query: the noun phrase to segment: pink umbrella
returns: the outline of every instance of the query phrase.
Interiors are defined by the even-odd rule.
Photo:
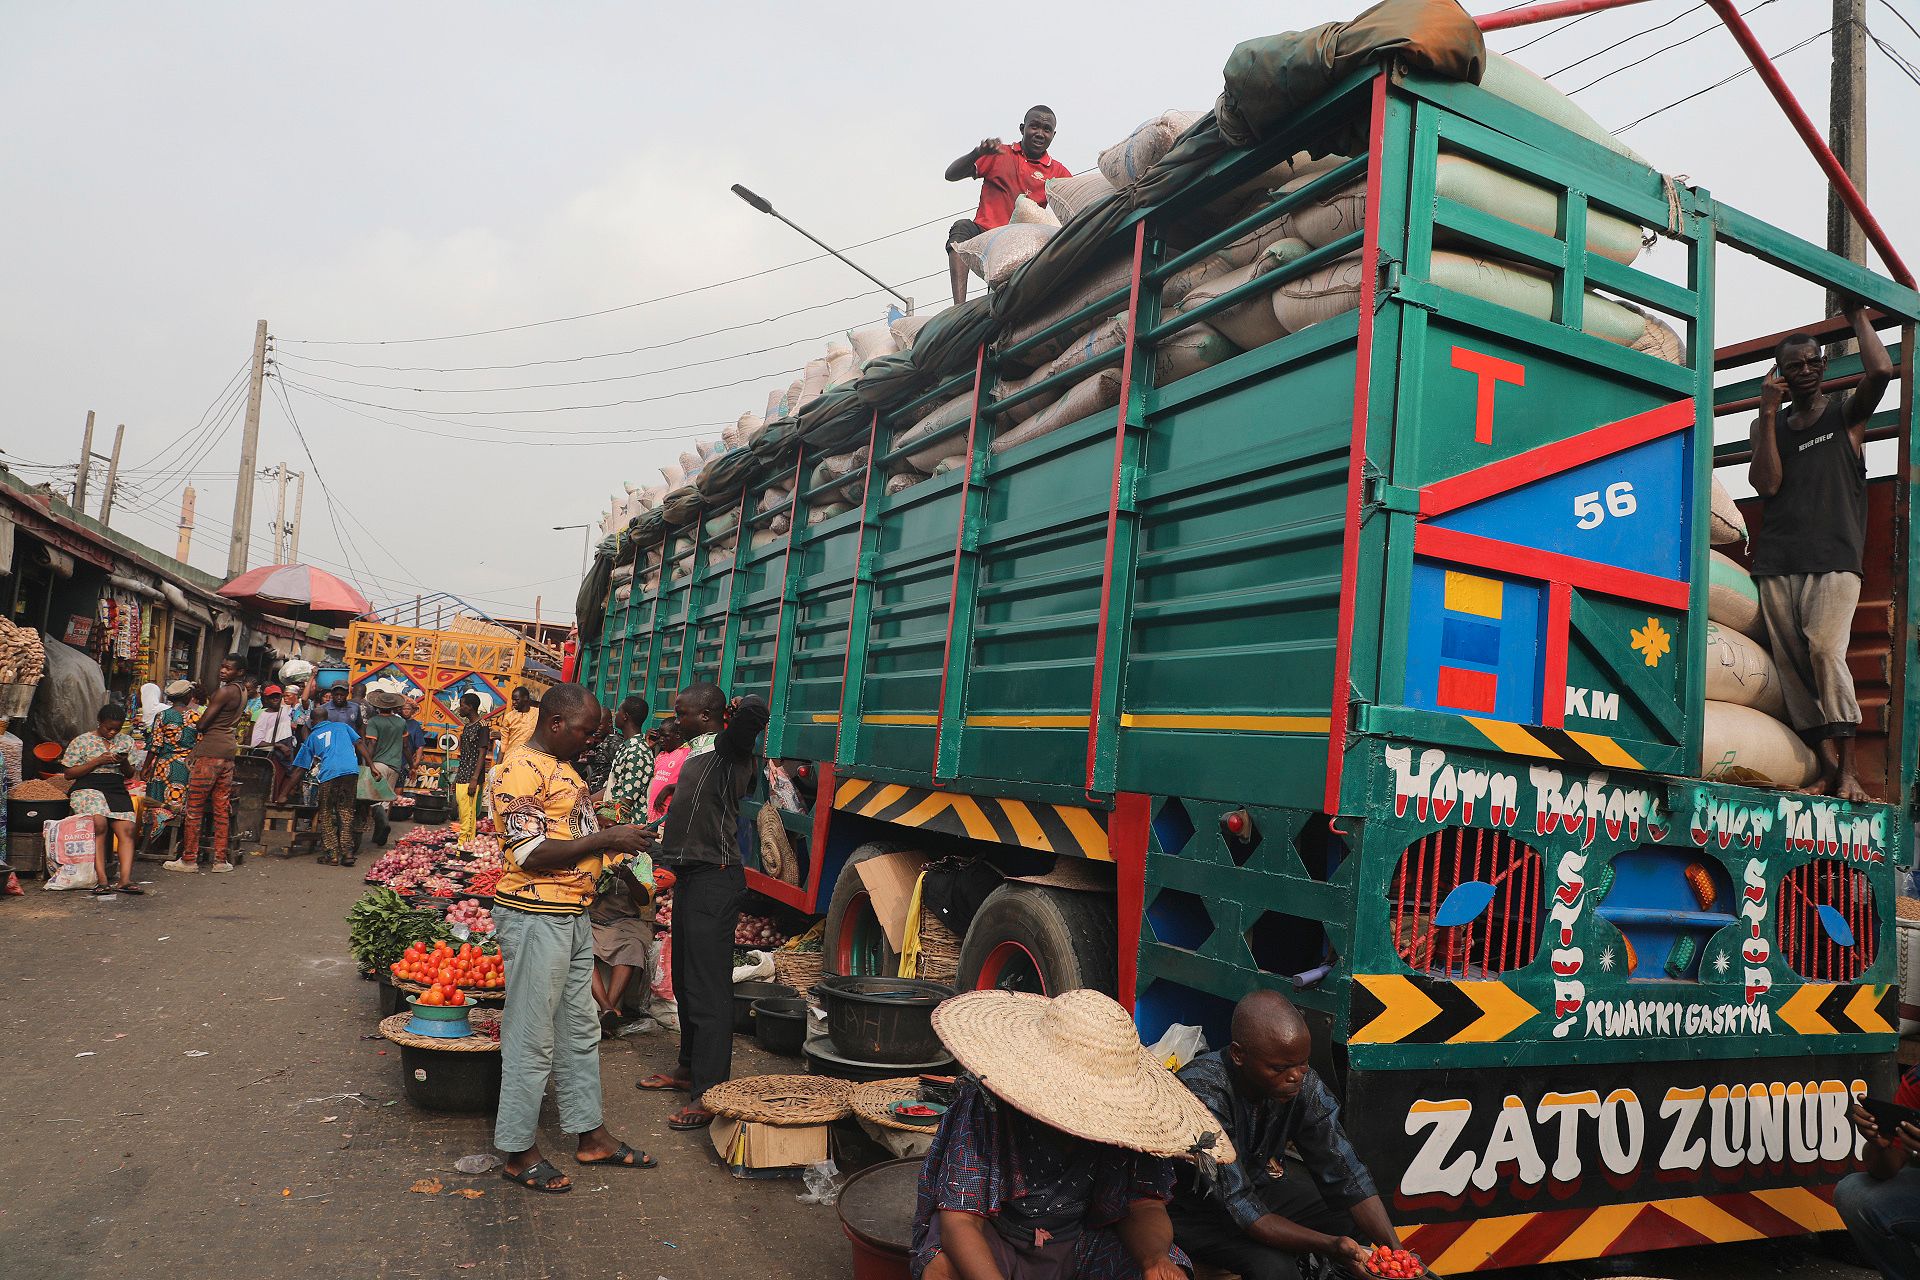
[[[218,594],[266,612],[320,622],[350,620],[372,613],[372,606],[359,592],[332,574],[304,564],[280,564],[250,570],[218,589]]]

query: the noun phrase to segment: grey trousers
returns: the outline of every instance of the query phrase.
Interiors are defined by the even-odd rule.
[[[1822,574],[1796,574],[1756,577],[1755,582],[1790,721],[1795,729],[1816,739],[1854,736],[1862,717],[1847,660],[1848,643],[1863,580],[1855,573],[1835,572]]]
[[[495,1127],[495,1147],[510,1154],[534,1147],[541,1104],[549,1076],[553,1079],[561,1130],[576,1135],[597,1129],[603,1121],[599,1060],[600,1027],[591,988],[593,958],[591,925],[587,914],[540,914],[498,905],[494,918],[507,976],[501,1028],[501,1087]]]

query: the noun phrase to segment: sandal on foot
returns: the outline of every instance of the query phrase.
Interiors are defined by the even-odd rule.
[[[534,1191],[546,1194],[565,1194],[572,1190],[571,1182],[558,1186],[548,1185],[551,1179],[566,1177],[549,1162],[543,1159],[517,1174],[510,1171],[503,1166],[500,1173],[503,1178]]]
[[[635,1082],[635,1088],[645,1091],[668,1091],[691,1092],[691,1081],[684,1081],[663,1073],[656,1073],[652,1075]]]
[[[715,1113],[702,1107],[689,1105],[668,1118],[667,1122],[669,1127],[677,1131],[689,1131],[709,1127],[716,1117]]]
[[[136,896],[144,896],[146,891],[137,885],[130,883],[114,886],[114,892],[123,893]]]
[[[89,890],[89,895],[96,897],[108,896],[114,893],[113,887],[103,884],[97,884]]]
[[[628,1168],[649,1169],[657,1167],[659,1161],[642,1150],[637,1150],[622,1142],[615,1152],[603,1157],[589,1159],[576,1156],[577,1163],[581,1165],[598,1165]]]
[[[317,865],[334,866],[339,865],[339,861],[336,856],[329,854],[323,854],[316,858]]]

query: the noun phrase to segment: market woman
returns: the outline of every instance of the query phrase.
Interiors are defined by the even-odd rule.
[[[196,686],[189,680],[176,680],[166,687],[167,706],[155,716],[147,731],[148,757],[145,773],[147,798],[157,809],[151,812],[155,827],[166,825],[184,813],[189,772],[189,754],[195,738],[190,709]]]
[[[126,783],[135,770],[131,759],[135,746],[132,736],[125,732],[126,713],[118,704],[107,704],[98,712],[96,732],[80,734],[69,743],[61,759],[64,776],[76,781],[69,798],[73,813],[93,818],[95,833],[96,896],[115,891],[136,895],[145,892],[131,881],[136,812]],[[108,850],[117,847],[119,883],[108,885]]]

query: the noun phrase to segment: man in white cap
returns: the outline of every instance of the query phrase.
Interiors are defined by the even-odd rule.
[[[1195,1260],[1235,1272],[1245,1280],[1300,1280],[1303,1260],[1311,1253],[1363,1275],[1368,1251],[1356,1237],[1394,1248],[1401,1245],[1372,1180],[1341,1128],[1338,1102],[1310,1065],[1311,1033],[1295,1006],[1277,991],[1258,990],[1243,998],[1234,1010],[1229,1047],[1197,1056],[1178,1077],[1203,1102],[1232,1141],[1241,1159],[1222,1170],[1215,1187],[1202,1187],[1184,1179],[1171,1207],[1176,1239]]]
[[[911,1267],[916,1280],[1188,1280],[1188,1258],[1175,1246],[1166,1206],[1174,1183],[1174,1158],[1194,1158],[1206,1166],[1234,1157],[1212,1116],[1141,1045],[1131,1017],[1113,999],[1092,990],[1075,990],[1054,998],[998,990],[969,993],[943,1003],[932,1016],[938,1035],[968,1072],[936,1135],[921,1172],[911,1243]]]

